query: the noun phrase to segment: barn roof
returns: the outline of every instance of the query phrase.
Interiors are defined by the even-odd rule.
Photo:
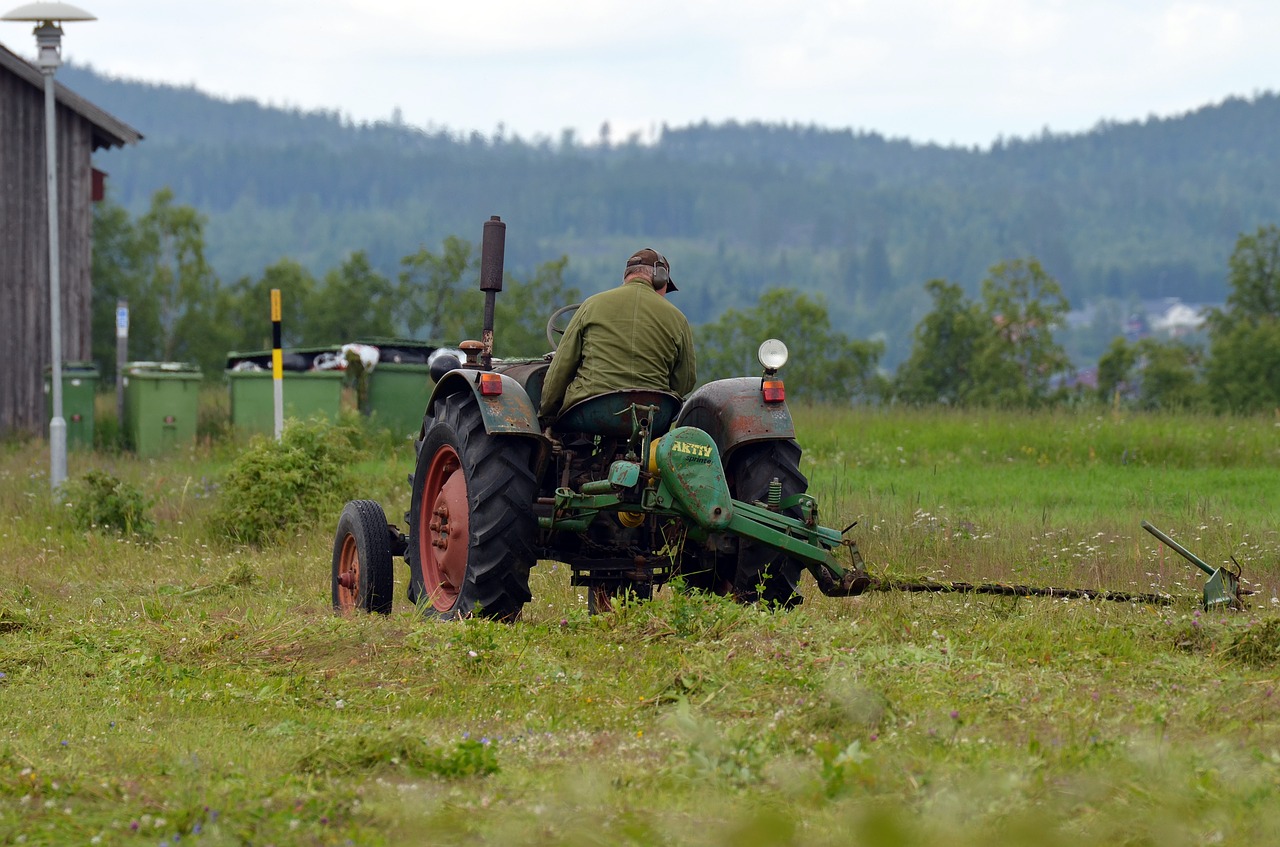
[[[140,132],[74,92],[57,82],[55,77],[55,100],[59,103],[80,115],[92,125],[93,149],[119,147],[137,142],[143,138]],[[18,76],[43,92],[44,83],[42,73],[31,63],[0,45],[0,67]]]

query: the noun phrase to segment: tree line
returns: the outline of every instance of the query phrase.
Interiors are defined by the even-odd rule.
[[[986,149],[922,145],[849,129],[734,122],[667,127],[651,142],[601,136],[522,139],[499,128],[486,135],[387,123],[355,124],[335,113],[274,109],[248,101],[224,102],[190,89],[105,79],[84,68],[71,68],[67,84],[141,129],[148,139],[135,147],[98,154],[117,202],[140,216],[157,190],[168,185],[207,218],[205,260],[228,280],[249,276],[287,255],[318,278],[359,250],[380,273],[396,276],[401,258],[417,244],[439,244],[499,212],[521,240],[516,273],[531,275],[541,263],[569,256],[563,280],[585,292],[597,291],[615,276],[611,257],[650,243],[678,262],[680,275],[699,280],[682,305],[696,323],[712,322],[727,310],[747,310],[772,288],[792,288],[825,299],[833,323],[851,335],[883,340],[882,364],[895,368],[909,356],[913,328],[934,306],[932,295],[918,280],[949,279],[975,297],[993,257],[1035,257],[1076,306],[1104,299],[1120,310],[1143,298],[1177,296],[1191,302],[1222,303],[1227,292],[1224,268],[1236,234],[1280,217],[1280,167],[1268,144],[1280,129],[1280,97],[1269,93],[1224,102],[1172,118],[1100,125],[1088,133],[1002,140]],[[1063,345],[1080,366],[1098,359],[1110,338],[1104,326],[1082,339],[1063,332]]]
[[[883,367],[884,341],[855,338],[834,323],[825,297],[786,287],[768,288],[751,306],[730,309],[695,328],[700,379],[705,380],[756,373],[755,348],[765,337],[781,337],[792,350],[785,374],[792,397],[821,402],[934,404],[1023,408],[1087,401],[1120,403],[1146,409],[1197,409],[1241,413],[1280,407],[1280,229],[1271,224],[1238,237],[1228,263],[1229,295],[1209,316],[1207,347],[1176,338],[1114,339],[1098,361],[1096,386],[1073,383],[1074,368],[1059,338],[1070,305],[1060,285],[1035,256],[1008,260],[990,266],[973,298],[961,284],[936,277],[922,286],[932,306],[912,330],[909,355],[891,371]],[[477,286],[479,255],[475,244],[455,236],[446,236],[437,252],[424,247],[400,258],[394,280],[376,271],[364,251],[354,251],[318,278],[294,259],[280,259],[257,274],[224,285],[205,259],[204,218],[191,206],[176,203],[171,189],[155,193],[146,212],[136,217],[112,201],[96,206],[94,224],[94,356],[108,375],[114,364],[113,308],[118,297],[130,301],[130,358],[193,361],[209,375],[221,374],[230,351],[257,351],[270,347],[269,291],[282,291],[284,346],[323,346],[400,336],[449,346],[478,334],[484,299]],[[557,307],[580,301],[582,292],[566,282],[567,256],[545,261],[524,278],[509,273],[496,306],[495,353],[512,359],[546,353],[545,321]]]
[[[206,376],[220,377],[231,353],[260,352],[271,348],[270,290],[281,290],[282,343],[286,347],[324,347],[365,340],[399,337],[450,346],[478,334],[483,297],[473,281],[478,270],[478,249],[463,239],[448,236],[437,253],[423,247],[399,260],[399,271],[393,279],[375,270],[366,252],[357,249],[318,277],[294,259],[281,258],[261,271],[224,285],[205,258],[205,220],[192,206],[176,203],[168,188],[156,192],[147,211],[136,217],[110,200],[95,205],[93,272],[93,356],[104,374],[115,373],[114,307],[118,299],[128,300],[130,312],[129,357],[134,360],[182,361],[197,364]],[[544,262],[525,278],[508,273],[494,319],[503,326],[501,355],[539,355],[546,351],[545,319],[556,307],[581,299],[580,293],[563,279],[568,260],[562,257]]]

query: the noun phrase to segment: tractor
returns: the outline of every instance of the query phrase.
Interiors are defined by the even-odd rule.
[[[762,375],[709,381],[684,398],[670,392],[623,388],[574,403],[551,422],[539,419],[542,381],[575,306],[560,308],[548,319],[547,338],[553,352],[536,359],[503,360],[493,357],[493,300],[502,287],[506,224],[495,216],[484,224],[479,284],[486,297],[481,340],[462,342],[459,356],[439,356],[430,369],[435,382],[418,435],[406,533],[390,524],[377,501],[357,500],[346,503],[338,523],[332,558],[332,602],[337,611],[391,612],[395,558],[403,557],[409,567],[407,598],[423,613],[443,618],[482,616],[513,622],[530,599],[530,570],[543,560],[567,564],[572,584],[584,587],[592,613],[607,611],[618,596],[649,599],[654,588],[678,577],[684,587],[789,607],[801,601],[797,583],[806,568],[829,597],[859,595],[871,583],[855,543],[841,531],[820,525],[818,506],[799,467],[801,453],[778,373],[787,360],[786,346],[772,338],[758,348]]]

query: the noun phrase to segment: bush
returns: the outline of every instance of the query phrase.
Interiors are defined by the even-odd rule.
[[[111,529],[125,534],[149,538],[154,534],[155,525],[148,513],[151,504],[139,488],[101,470],[91,470],[78,479],[69,480],[63,484],[62,490],[68,514],[75,525],[84,530]]]
[[[280,540],[291,532],[312,527],[324,516],[335,514],[353,494],[355,485],[349,467],[359,454],[355,446],[358,430],[318,421],[306,423],[289,422],[279,443],[267,436],[256,436],[234,463],[221,487],[212,520],[215,530],[241,542],[266,543]]]

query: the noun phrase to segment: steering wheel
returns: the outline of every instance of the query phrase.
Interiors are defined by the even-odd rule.
[[[570,321],[573,315],[582,304],[578,303],[561,307],[551,314],[546,325],[546,335],[548,342],[553,350],[557,349],[561,338],[567,330]]]

